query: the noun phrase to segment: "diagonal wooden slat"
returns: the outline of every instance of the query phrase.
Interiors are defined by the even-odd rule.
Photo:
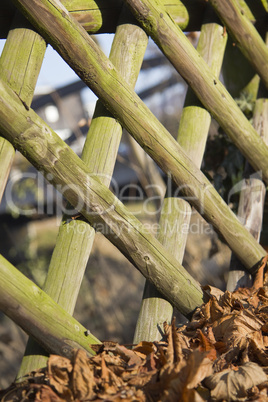
[[[108,33],[115,33],[118,20],[123,4],[123,0],[62,0],[62,3],[72,15],[84,28],[89,34]],[[189,31],[199,31],[207,5],[206,0],[189,0],[185,1],[175,0],[164,0],[163,3],[167,11],[172,17],[175,22],[179,25],[181,29]],[[6,38],[13,18],[16,10],[14,6],[10,0],[1,0],[0,15],[0,38]],[[257,6],[252,14],[245,1],[240,0],[240,6],[246,16],[253,22],[258,21],[262,16]]]
[[[145,30],[152,38],[177,70],[187,82],[205,107],[217,121],[238,148],[256,170],[261,170],[264,180],[268,181],[267,171],[268,167],[266,161],[267,148],[254,129],[223,85],[212,73],[207,64],[200,56],[186,38],[184,34],[165,11],[160,2],[155,2],[152,0],[126,0],[133,13]]]
[[[90,345],[102,343],[96,338],[90,332],[71,316],[36,285],[26,277],[3,257],[0,254],[0,309],[27,333],[37,339],[48,352],[62,355],[70,358],[73,350],[79,347],[85,350],[88,355],[95,355]]]
[[[83,277],[95,236],[95,230],[86,222],[82,219],[71,220],[69,215],[65,215],[62,221],[43,290],[68,312],[73,313]],[[122,132],[122,127],[98,100],[82,154],[82,159],[86,165],[99,179],[103,183],[109,187],[117,155]],[[115,64],[124,78],[134,87],[138,76],[148,41],[148,37],[142,29],[134,23],[127,23],[129,10],[123,9],[119,22],[123,20],[124,24],[119,24],[113,41],[110,58]],[[27,373],[46,364],[46,359],[35,343],[29,339],[18,377],[22,376]],[[129,19],[133,20],[131,14]]]
[[[263,82],[268,89],[268,49],[257,30],[244,13],[236,0],[208,0],[218,14],[230,33],[232,35],[241,51],[252,65],[263,81]],[[263,14],[265,15],[265,10],[263,10]]]
[[[206,142],[211,120],[209,112],[200,105],[198,100],[189,88],[188,90],[180,121],[178,137],[177,140],[187,154],[198,167],[201,166]],[[159,238],[162,242],[177,259],[182,264],[191,216],[191,205],[185,200],[167,195],[164,201],[161,213],[160,226],[161,229]],[[134,343],[138,343],[143,340],[151,341],[160,340],[163,336],[163,322],[171,323],[173,311],[173,306],[158,293],[154,287],[147,281],[145,286],[143,299],[135,331]],[[211,68],[215,76],[219,76],[225,49],[227,37],[224,33],[222,25],[207,23],[204,20],[201,30],[199,41],[197,46],[197,50]]]
[[[9,34],[0,58],[0,77],[10,85],[20,98],[28,107],[31,105],[36,83],[46,48],[46,44],[43,38],[33,30],[29,23],[21,14],[17,13],[14,18],[12,29]],[[15,154],[14,147],[5,139],[0,136],[0,203],[2,198],[5,187],[10,171]]]
[[[141,272],[146,278],[152,281],[157,288],[176,306],[186,315],[190,315],[198,305],[202,304],[203,298],[203,293],[199,285],[185,270],[164,248],[151,234],[124,206],[116,197],[86,166],[83,162],[33,110],[27,111],[16,95],[4,82],[0,82],[0,128],[8,140],[27,157],[30,162],[62,193],[72,206],[81,212],[87,220],[112,241]],[[259,246],[261,255],[263,249]]]
[[[239,222],[233,213],[201,172],[187,156],[175,140],[164,128],[133,91],[94,42],[71,16],[63,6],[54,0],[35,0],[31,2],[24,0],[14,0],[37,26],[43,34],[91,89],[98,95],[105,105],[165,172],[170,173],[172,178],[181,189],[181,194],[190,198],[191,203],[222,235],[230,247],[249,270],[255,266],[265,254],[262,248]],[[183,34],[161,7],[156,9],[154,4],[150,10],[148,20],[138,13],[142,22],[157,39],[164,27],[167,28],[162,39],[167,41],[172,52],[166,48],[165,50],[169,58],[181,66],[198,95],[207,103],[203,102],[213,114],[217,114],[218,119],[240,149],[249,159],[256,169],[260,169],[265,180],[268,181],[268,167],[266,161],[268,157],[268,148],[260,138],[221,83],[214,77],[206,63],[196,51]],[[156,26],[155,17],[162,15]],[[121,249],[125,248],[119,240]]]

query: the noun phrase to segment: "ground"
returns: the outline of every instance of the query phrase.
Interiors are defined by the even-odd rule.
[[[267,353],[268,341],[268,287],[256,284],[251,288],[240,289],[233,293],[208,286],[203,287],[209,301],[196,310],[191,322],[177,328],[174,319],[171,325],[164,324],[165,338],[162,342],[141,342],[132,348],[113,342],[105,342],[94,347],[96,353],[95,357],[88,357],[83,350],[74,350],[72,360],[54,355],[50,356],[46,368],[29,374],[21,384],[14,383],[6,390],[0,392],[0,398],[4,401],[94,401],[142,401],[146,402],[161,401],[171,402],[184,401],[194,402],[211,401],[268,401],[268,383],[267,379],[268,361]]]

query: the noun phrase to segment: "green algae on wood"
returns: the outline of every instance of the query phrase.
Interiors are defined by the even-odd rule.
[[[109,59],[104,55],[96,44],[69,14],[64,7],[53,1],[37,0],[29,3],[25,0],[14,0],[40,29],[44,35],[90,88],[95,92],[110,111],[164,171],[171,174],[172,178],[180,188],[184,196],[191,198],[191,203],[222,235],[230,247],[250,270],[265,254],[263,249],[241,225],[233,213],[214,189],[211,184],[188,157],[179,145],[149,110],[117,71]],[[161,7],[162,21],[155,26],[154,22],[155,12],[152,7],[149,21],[144,20],[144,24],[149,27],[148,31],[162,30],[164,26],[169,28],[164,36],[172,47],[172,52],[168,50],[168,56],[175,64],[182,65],[184,72],[191,81],[197,95],[208,103],[208,108],[222,122],[222,126],[256,169],[262,170],[263,177],[268,182],[268,148],[248,121],[218,79],[214,77],[206,63],[189,42],[187,38],[164,12]]]
[[[84,274],[95,236],[95,229],[81,218],[70,220],[70,216],[65,215],[60,226],[56,243],[43,289],[48,294],[69,313],[73,313]],[[102,183],[109,187],[116,159],[122,132],[122,126],[98,100],[82,153],[82,159],[86,165],[99,179]],[[129,23],[130,24],[119,24],[112,45],[110,59],[117,67],[124,78],[134,87],[139,73],[148,41],[148,37],[138,25]],[[21,376],[44,365],[46,360],[37,344],[31,338],[28,343],[19,374]],[[128,10],[123,10],[121,18],[127,17]]]
[[[187,154],[196,165],[200,167],[202,161],[211,119],[209,112],[204,109],[190,89],[188,89],[179,127],[178,140],[179,143]],[[191,215],[191,207],[187,200],[166,195],[161,213],[159,239],[164,246],[182,263],[189,227]],[[146,280],[142,303],[135,331],[134,344],[144,340],[151,341],[160,340],[163,335],[163,322],[171,323],[173,311],[173,306]],[[217,24],[205,23],[201,27],[201,32],[197,47],[198,51],[210,67],[215,75],[219,76],[221,68],[227,37],[224,33],[223,27]]]
[[[245,15],[243,9],[241,9],[235,0],[209,0],[210,4],[214,7],[215,11],[217,12],[243,54],[252,65],[263,81],[263,82],[268,90],[268,48],[258,32],[254,26]]]
[[[100,341],[95,337],[84,327],[66,312],[44,292],[30,280],[27,278],[3,257],[0,254],[0,309],[27,333],[37,339],[48,352],[65,356],[71,357],[72,350],[78,347],[83,348],[90,356],[95,354],[90,345],[100,343]]]
[[[25,109],[10,88],[1,81],[0,86],[0,99],[2,106],[0,110],[0,126],[8,140],[25,155],[30,162],[45,175],[46,179],[63,192],[66,198],[74,208],[78,208],[85,217],[95,227],[103,230],[105,236],[109,237],[118,248],[130,259],[146,278],[152,281],[157,288],[161,292],[186,315],[191,314],[196,307],[203,303],[203,294],[199,285],[150,233],[127,209],[98,178],[86,166],[81,160],[31,109],[25,113]],[[6,116],[7,109],[9,112],[8,120]]]
[[[0,77],[7,82],[16,93],[21,100],[28,107],[30,106],[33,96],[38,76],[46,48],[46,44],[43,38],[33,30],[28,22],[24,17],[17,13],[14,18],[12,29],[9,33],[0,58]],[[15,154],[14,147],[5,139],[0,136],[0,203],[2,198]]]

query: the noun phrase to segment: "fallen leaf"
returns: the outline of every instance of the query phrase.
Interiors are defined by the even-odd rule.
[[[215,287],[208,285],[204,285],[206,286],[202,286],[202,289],[206,295],[208,295],[210,298],[215,297],[219,302],[220,297],[225,293],[223,291]]]
[[[211,391],[211,397],[217,400],[232,400],[236,401],[240,398],[245,398],[247,395],[247,391],[253,387],[267,381],[267,377],[265,373],[262,368],[255,363],[250,362],[238,367],[237,371],[232,370],[228,369],[218,373],[212,375],[205,380],[205,384]]]
[[[69,389],[70,375],[73,368],[70,360],[64,357],[59,356],[55,355],[51,355],[47,363],[48,371],[48,375],[50,383],[55,389],[61,397],[66,398],[70,398],[71,391]]]
[[[202,352],[206,352],[207,358],[213,361],[217,358],[217,353],[215,347],[208,337],[206,337],[199,329],[198,334],[200,341],[199,351]]]
[[[233,311],[231,314],[225,315],[217,321],[213,322],[212,326],[214,335],[217,341],[222,341],[230,347],[234,347],[238,346],[241,347],[245,346],[246,338],[247,338],[256,331],[260,331],[263,324],[263,322],[257,318],[255,314],[245,310],[238,311]]]
[[[94,373],[94,369],[89,363],[89,359],[84,351],[80,349],[74,352],[73,359],[73,368],[72,383],[72,387],[74,398],[79,399],[92,399],[96,395],[94,391],[95,385]]]

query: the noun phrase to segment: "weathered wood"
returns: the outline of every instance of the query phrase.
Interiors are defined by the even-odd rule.
[[[21,151],[34,166],[43,173],[48,181],[55,186],[76,209],[80,211],[89,222],[111,240],[142,273],[148,279],[176,306],[186,315],[191,314],[196,307],[203,302],[203,294],[199,285],[150,233],[124,206],[107,187],[102,184],[99,180],[86,166],[81,160],[42,120],[33,110],[27,111],[12,90],[4,83],[0,81],[0,128],[6,137],[17,149]],[[262,249],[258,244],[260,256],[259,260],[263,255]]]
[[[61,0],[62,3],[72,15],[83,27],[89,34],[111,33],[115,33],[119,16],[122,10],[123,4],[123,0]],[[179,0],[163,0],[163,4],[174,20],[183,30],[187,28],[187,31],[194,31],[199,30],[201,23],[202,16],[205,10],[207,5],[205,0],[194,0],[183,2]],[[0,39],[6,38],[16,11],[16,9],[10,0],[1,0],[0,15]],[[245,7],[245,13],[255,22],[255,18],[247,7]],[[123,22],[127,23],[128,19]]]
[[[29,23],[21,14],[17,13],[12,24],[12,30],[10,31],[0,58],[0,77],[9,84],[25,104],[29,107],[31,103],[37,79],[45,52],[46,48],[46,44],[44,40],[39,34],[32,30]],[[6,184],[15,154],[15,148],[5,139],[0,136],[0,203],[2,198]]]
[[[65,215],[62,221],[43,290],[68,312],[73,313],[79,291],[95,236],[95,231],[88,223],[81,219],[70,220],[70,216]],[[113,172],[122,133],[122,127],[98,100],[91,123],[82,154],[82,159],[87,166],[99,179],[102,183],[109,187]],[[120,24],[120,21],[124,20],[129,10],[123,10],[114,38],[111,50],[110,59],[116,66],[122,75],[130,84],[134,88],[141,66],[148,41],[148,37],[140,27],[134,24]],[[45,365],[46,359],[42,354],[35,342],[29,339],[19,374],[19,378],[28,372]]]
[[[192,89],[188,89],[179,127],[178,140],[179,143],[187,154],[196,165],[200,168],[203,157],[206,142],[211,120],[209,112],[200,105],[198,100],[191,90]],[[189,203],[185,200],[167,196],[164,201],[160,222],[160,234],[159,239],[178,260],[182,264],[191,216],[191,208]],[[163,323],[166,321],[170,323],[172,318],[173,310],[172,305],[159,294],[149,282],[146,282],[142,304],[135,332],[134,344],[144,340],[152,341],[161,339],[163,335]],[[226,44],[227,35],[223,35],[223,27],[217,24],[203,23],[200,36],[197,47],[199,53],[209,65],[216,77],[219,77]]]
[[[246,177],[242,185],[239,201],[238,216],[241,221],[258,242],[259,241],[262,228],[263,213],[266,190],[265,186],[258,173],[254,172],[252,168],[249,165],[247,168]],[[252,285],[252,279],[236,256],[232,255],[229,274],[227,284],[227,290],[232,291],[239,287],[247,287]],[[256,101],[253,118],[253,124],[256,129],[265,142],[268,143],[268,99],[261,98]]]
[[[263,159],[263,153],[267,154],[267,148],[254,129],[238,107],[228,92],[217,77],[214,76],[207,64],[200,56],[187,39],[182,31],[174,23],[159,2],[148,0],[126,0],[132,11],[135,16],[147,32],[154,40],[173,65],[188,83],[204,106],[219,123],[226,133],[249,161],[256,170],[261,170],[265,180],[268,181],[266,160],[267,156]]]
[[[95,355],[90,345],[102,343],[98,339],[91,334],[86,332],[88,330],[67,313],[64,309],[59,306],[44,292],[30,280],[27,278],[3,257],[0,254],[0,310],[8,316],[28,334],[34,337],[49,353],[53,353],[65,356],[70,358],[72,354],[72,350],[78,348],[84,349],[88,355]]]
[[[231,35],[232,35],[241,51],[252,65],[263,81],[267,89],[268,87],[268,49],[256,29],[243,12],[235,0],[208,0],[223,21]]]
[[[84,28],[89,34],[110,33],[115,33],[118,20],[123,4],[123,0],[62,0],[62,3],[72,15]],[[201,26],[202,21],[207,5],[206,0],[188,0],[184,1],[176,0],[162,0],[167,11],[182,30],[193,31],[199,31]],[[0,39],[6,38],[16,11],[15,7],[10,0],[1,0],[0,15]],[[262,19],[263,15],[259,7],[255,7],[251,4],[252,12],[244,1],[240,0],[240,6],[247,17],[254,23]]]
[[[4,138],[0,137],[0,162],[1,166],[0,171],[0,203],[2,199],[2,198],[6,185],[15,155],[15,150],[13,146]]]
[[[118,73],[112,64],[103,54],[94,42],[68,13],[64,7],[53,1],[49,3],[45,0],[35,0],[30,3],[25,0],[14,0],[37,26],[45,37],[50,41],[66,61],[103,101],[108,109],[113,113],[136,139],[138,134],[134,134],[138,125],[137,118],[148,121],[148,111]],[[190,84],[204,105],[218,121],[237,146],[255,168],[262,171],[264,179],[268,182],[268,167],[265,161],[268,157],[268,149],[219,80],[212,73],[208,66],[196,51],[182,32],[160,6],[151,5],[149,0],[144,0],[137,4],[145,14],[150,13],[148,20],[142,17],[136,9],[142,24],[151,33],[167,56]],[[148,152],[154,158],[154,153],[149,144]],[[116,99],[114,94],[120,92],[120,99]],[[163,17],[156,23],[157,16],[161,14]],[[147,3],[147,8],[140,7],[142,3]],[[128,0],[129,4],[134,0]]]
[[[140,311],[135,330],[133,342],[135,344],[144,341],[154,341],[163,339],[164,333],[163,326],[164,322],[170,323],[173,312],[173,305],[148,281],[146,281]],[[181,263],[183,258],[185,244],[183,244],[187,237],[181,235],[184,231],[188,232],[188,217],[191,216],[191,208],[189,204],[180,198],[166,197],[161,210],[161,215],[159,223],[158,239],[171,254]]]
[[[84,28],[89,34],[114,33],[116,29],[118,18],[122,8],[123,0],[61,0],[62,3]],[[200,30],[204,14],[206,10],[207,4],[207,0],[161,0],[172,19],[179,25],[181,29],[188,32]],[[0,17],[0,40],[7,37],[15,12],[15,8],[11,0],[1,0]],[[259,22],[265,24],[263,9],[257,5],[255,0],[247,1],[239,0],[239,5],[245,16],[253,23]],[[265,8],[267,11],[267,0],[262,0]]]
[[[52,0],[35,0],[31,2],[24,0],[14,0],[35,23],[57,50],[84,81],[102,100],[105,105],[165,172],[170,173],[173,179],[180,188],[181,192],[185,197],[189,197],[191,203],[222,235],[231,248],[249,269],[255,265],[263,256],[265,252],[260,246],[238,221],[232,212],[202,173],[187,156],[175,140],[160,123],[128,85],[92,39],[68,13],[65,8]],[[191,77],[187,75],[195,89],[200,92],[200,97],[204,98],[222,122],[225,129],[231,136],[242,152],[248,157],[256,169],[262,170],[263,178],[268,181],[268,167],[266,161],[268,157],[268,148],[261,139],[217,78],[213,76],[208,66],[192,46],[184,35],[164,12],[160,12],[163,16],[155,27],[155,8],[152,6],[149,20],[153,32],[157,30],[161,31],[163,20],[165,27],[171,25],[163,38],[167,39],[169,45],[166,51],[171,59],[175,58],[178,65],[182,64],[185,74],[188,67],[191,71]],[[205,75],[201,73],[204,69]]]
[[[180,188],[182,194],[186,197],[190,197],[191,203],[222,235],[231,248],[249,269],[255,265],[264,256],[264,250],[240,224],[233,213],[214,189],[211,184],[189,159],[175,140],[159,122],[128,85],[92,39],[85,32],[75,20],[69,16],[65,8],[57,3],[37,0],[29,3],[24,0],[15,0],[23,6],[24,12],[30,15],[45,35],[80,76],[99,96],[107,107],[127,129],[146,151],[159,165],[166,172],[171,173],[173,179]],[[265,161],[268,156],[268,149],[227,92],[222,88],[223,94],[227,94],[230,103],[224,126],[231,131],[235,127],[235,133],[241,140],[242,144],[241,148],[253,153],[256,148],[259,156],[255,161],[256,167],[261,169],[265,180],[268,176],[268,167]],[[223,88],[215,78],[216,84],[212,84],[214,93],[222,99],[218,92],[218,87]],[[182,33],[182,41],[186,40],[186,47],[190,46],[190,52],[197,53],[195,49],[190,45],[188,40]],[[206,69],[211,81],[211,72],[206,64],[199,55],[197,59],[199,64],[205,63]],[[221,101],[221,108],[217,112],[225,114],[226,112]],[[177,40],[174,47],[176,53]],[[197,75],[192,75],[195,81]],[[207,90],[204,86],[202,93]],[[207,98],[211,99],[209,93]],[[229,110],[232,104],[233,109]]]

